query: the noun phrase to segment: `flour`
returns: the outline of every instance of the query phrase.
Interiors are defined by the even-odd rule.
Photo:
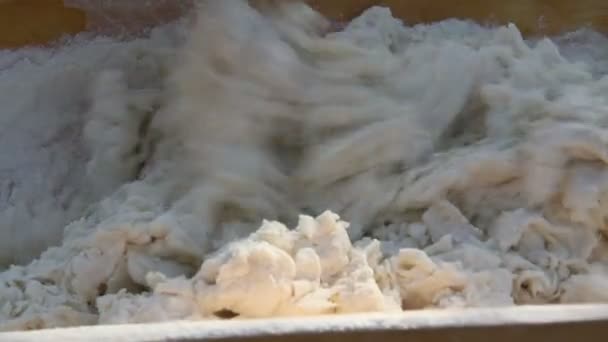
[[[49,176],[41,189],[29,174],[14,171],[9,179],[19,179],[28,190],[0,203],[38,203],[39,211],[2,211],[3,231],[19,231],[22,244],[3,245],[0,261],[20,264],[0,273],[0,328],[6,330],[188,319],[254,318],[456,307],[501,306],[537,303],[605,302],[608,280],[605,218],[608,188],[608,80],[589,57],[571,57],[573,46],[585,46],[574,34],[560,38],[560,49],[552,40],[524,41],[515,26],[488,28],[453,20],[431,25],[405,26],[383,8],[373,7],[339,32],[330,32],[330,23],[306,6],[291,3],[257,12],[242,1],[202,1],[194,26],[178,23],[156,29],[150,37],[121,43],[99,38],[60,48],[49,61],[34,66],[21,61],[3,71],[1,86],[22,101],[1,116],[6,128],[14,116],[32,133],[62,125],[74,127],[73,134],[62,134],[54,148],[33,148],[32,161],[51,155],[62,163]],[[61,212],[52,207],[59,195],[45,188],[53,186],[73,190]],[[24,82],[26,97],[16,95],[15,77],[28,75],[36,82]],[[9,153],[23,144],[23,132],[12,128]],[[45,57],[48,51],[22,51],[11,53]],[[37,260],[27,263],[42,248],[50,247]],[[23,164],[2,162],[15,171]]]
[[[163,48],[170,49],[174,44],[169,32],[159,33],[149,40],[121,43],[102,38],[86,41],[86,37],[79,37],[62,49],[48,50],[33,48],[3,53],[1,79],[2,95],[5,105],[2,112],[0,167],[2,178],[0,185],[0,220],[4,237],[0,245],[0,265],[29,262],[51,245],[60,244],[63,227],[72,220],[80,218],[89,205],[96,202],[125,182],[133,179],[133,157],[129,156],[137,138],[137,125],[141,116],[154,105],[153,95],[161,86],[163,69],[167,64],[167,52],[162,52]],[[134,94],[130,99],[123,98],[128,90]]]

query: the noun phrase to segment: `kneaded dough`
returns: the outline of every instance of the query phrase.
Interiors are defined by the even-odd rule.
[[[180,22],[156,29],[150,38],[114,43],[134,59],[89,61],[90,76],[82,81],[91,91],[77,94],[74,101],[88,101],[80,126],[85,153],[77,159],[79,190],[66,202],[75,204],[54,222],[68,223],[61,242],[48,242],[48,249],[34,261],[12,266],[0,273],[0,330],[189,319],[252,318],[364,312],[397,312],[414,309],[608,301],[608,258],[606,216],[608,212],[608,86],[607,67],[591,57],[604,53],[605,38],[583,31],[558,38],[525,41],[515,26],[488,28],[457,20],[409,27],[393,17],[387,8],[373,7],[340,30],[306,5],[287,3],[260,11],[236,1],[201,1],[195,23]],[[22,241],[34,241],[35,228],[23,224]],[[99,49],[100,41],[83,41],[78,50]],[[54,200],[52,193],[30,198],[42,204]],[[45,218],[24,215],[26,224]],[[53,71],[70,63],[44,65]],[[146,75],[146,64],[156,71]]]

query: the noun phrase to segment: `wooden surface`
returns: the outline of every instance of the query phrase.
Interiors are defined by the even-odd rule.
[[[0,48],[12,48],[27,45],[36,45],[45,43],[56,40],[64,34],[74,34],[83,31],[86,26],[86,14],[82,11],[70,8],[65,8],[62,0],[2,0],[0,3]]]
[[[595,342],[605,342],[608,329],[608,305],[548,305],[546,306],[514,307],[491,309],[441,310],[411,311],[394,315],[383,315],[373,314],[363,315],[262,320],[181,322],[135,325],[82,327],[76,328],[0,334],[0,341],[23,342],[70,342],[83,341],[144,342],[169,341],[182,342],[207,341],[230,342],[310,342],[464,342],[570,342],[574,341]]]
[[[571,31],[583,26],[591,26],[602,32],[608,32],[608,0],[602,0],[433,0],[333,0],[329,1],[317,0],[306,1],[331,18],[347,20],[359,14],[368,7],[375,5],[390,7],[394,16],[401,18],[409,24],[433,22],[449,18],[471,19],[481,23],[493,23],[502,24],[515,23],[525,35],[545,34],[549,35]]]
[[[399,0],[305,0],[310,4],[329,17],[335,20],[347,20],[357,15],[370,6],[379,5],[390,7],[395,15],[410,24],[427,23],[449,18],[471,19],[481,23],[492,23],[503,24],[514,22],[525,35],[548,35],[566,32],[585,26],[591,26],[602,32],[608,32],[608,0]],[[159,0],[147,1],[148,7],[137,6],[143,0],[127,0],[121,5],[109,5],[100,0],[99,4],[106,4],[97,8],[80,9],[64,7],[62,0],[0,0],[0,48],[12,48],[27,45],[45,44],[55,40],[65,34],[73,34],[88,29],[110,34],[119,34],[136,31],[159,21],[163,22],[176,18],[189,8],[194,0]]]
[[[161,24],[180,17],[191,8],[195,0],[117,0],[110,2],[102,0],[84,0],[86,1],[79,7],[86,12],[87,20],[87,29],[97,32],[113,35],[125,33],[136,32],[148,26],[156,24]],[[65,4],[78,4],[78,0],[66,0]]]

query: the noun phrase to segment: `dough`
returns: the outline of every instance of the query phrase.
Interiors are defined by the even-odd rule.
[[[595,34],[580,32],[552,40],[524,41],[515,26],[487,28],[454,19],[431,25],[405,26],[385,8],[373,7],[340,31],[331,32],[332,24],[304,4],[288,4],[258,12],[243,1],[202,1],[193,27],[182,21],[155,30],[150,37],[121,43],[98,38],[62,48],[55,59],[33,66],[19,62],[10,72],[41,77],[38,85],[21,98],[24,107],[34,100],[52,113],[61,112],[61,100],[87,103],[72,113],[82,134],[74,137],[85,150],[79,159],[61,159],[78,169],[78,177],[67,177],[76,194],[67,201],[70,210],[25,211],[19,227],[24,244],[35,242],[47,215],[58,215],[53,228],[66,223],[62,240],[46,241],[47,250],[34,260],[23,251],[21,262],[0,273],[0,329],[11,330],[94,324],[134,323],[184,319],[252,318],[440,308],[607,301],[608,279],[605,217],[608,212],[608,78],[603,76],[604,65],[588,57],[603,52]],[[53,77],[65,77],[67,67],[79,61],[89,73],[72,91],[41,98],[36,91],[52,85]],[[40,195],[25,197],[42,205],[53,203],[54,194],[30,185]],[[13,264],[15,251],[5,242],[3,261]],[[102,53],[118,60],[81,58]],[[33,120],[27,109],[15,108],[13,112]],[[47,52],[24,52],[38,57]]]

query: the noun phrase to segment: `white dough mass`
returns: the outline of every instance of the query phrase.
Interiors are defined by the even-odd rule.
[[[154,29],[148,37],[126,41],[81,37],[56,50],[26,49],[0,54],[0,253],[0,331],[98,324],[134,323],[186,319],[252,318],[366,312],[398,312],[411,309],[608,301],[608,81],[606,65],[596,61],[605,38],[583,31],[551,40],[524,41],[515,26],[488,28],[457,20],[409,27],[392,17],[389,9],[373,7],[338,32],[331,31],[331,23],[303,4],[283,4],[277,8],[252,9],[245,1],[202,1],[194,22],[182,21]]]

